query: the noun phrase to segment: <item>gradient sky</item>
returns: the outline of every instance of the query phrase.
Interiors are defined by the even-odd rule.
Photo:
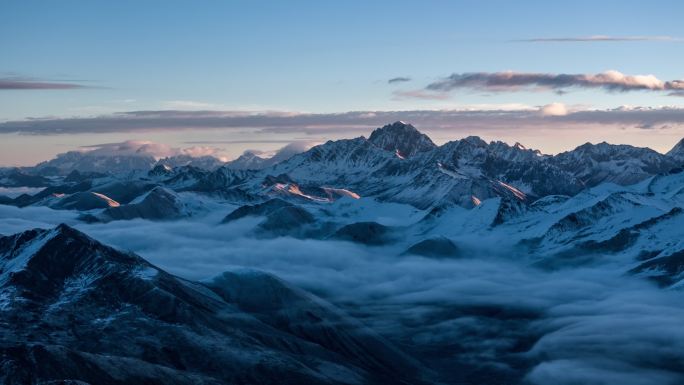
[[[619,89],[585,83],[559,87],[539,83],[493,88],[479,83],[436,93],[428,88],[453,74],[482,73],[487,80],[501,72],[550,75],[596,75],[612,69],[626,75],[652,75],[664,83],[684,79],[684,3],[680,1],[574,1],[570,2],[510,1],[377,1],[373,2],[293,1],[56,1],[4,0],[0,4],[0,165],[27,165],[82,146],[136,139],[165,143],[174,147],[217,146],[221,154],[231,159],[247,148],[274,149],[289,141],[317,141],[368,134],[381,120],[335,121],[337,112],[428,111],[424,118],[414,113],[409,120],[439,143],[471,135],[525,144],[553,154],[583,143],[601,141],[648,146],[664,152],[684,136],[684,94],[675,83],[662,89]],[[156,111],[221,111],[228,120],[247,112],[261,116],[263,121],[209,125],[191,119],[181,126],[152,120],[130,127],[130,117],[119,112]],[[606,116],[581,120],[574,113],[589,110],[612,110],[624,106],[652,109],[648,122],[634,115]],[[454,115],[450,124],[437,116],[441,110],[483,111],[482,121],[458,122],[459,114]],[[301,122],[297,116],[312,113],[325,122]],[[514,111],[509,128],[495,117]],[[664,106],[668,116],[659,117]]]

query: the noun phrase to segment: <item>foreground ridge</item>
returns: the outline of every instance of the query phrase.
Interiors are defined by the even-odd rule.
[[[240,270],[223,274],[211,281],[201,283],[188,281],[169,274],[132,253],[125,253],[104,245],[73,228],[63,224],[48,230],[36,229],[0,238],[0,368],[0,381],[11,384],[59,381],[78,381],[96,384],[148,383],[153,384],[212,384],[242,382],[270,384],[281,383],[348,383],[348,379],[371,383],[400,382],[421,382],[418,376],[427,374],[419,364],[360,324],[325,302],[265,273]]]

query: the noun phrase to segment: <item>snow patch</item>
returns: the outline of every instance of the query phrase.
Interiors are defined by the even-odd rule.
[[[105,201],[109,207],[119,207],[120,205],[120,203],[110,198],[103,194],[95,192],[92,192],[92,194],[101,199]]]
[[[348,197],[355,199],[359,199],[362,197],[356,193],[352,191],[345,189],[337,188],[323,187],[324,191],[329,194],[336,194]]]
[[[158,275],[159,271],[157,269],[147,266],[146,266],[139,269],[137,269],[132,272],[132,276],[133,276],[140,279],[146,280],[150,280],[154,278]]]
[[[298,186],[294,184],[290,184],[276,183],[273,187],[276,191],[283,192],[289,195],[299,196],[311,201],[320,202],[329,202],[332,201],[328,198],[323,198],[310,195],[303,193]]]
[[[444,166],[441,162],[437,162],[438,169],[439,171],[456,179],[468,179],[467,176],[460,173],[459,172],[450,170],[444,167]]]
[[[500,185],[508,190],[513,193],[515,197],[521,200],[525,200],[527,197],[525,193],[514,187],[499,180],[498,183]]]

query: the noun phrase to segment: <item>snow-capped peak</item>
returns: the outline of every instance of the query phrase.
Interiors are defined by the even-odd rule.
[[[666,155],[667,155],[679,160],[683,160],[684,158],[684,138],[678,142],[670,151],[668,151]]]
[[[414,126],[405,123],[401,121],[398,121],[374,130],[368,140],[376,146],[385,150],[395,152],[400,158],[407,158],[421,152],[429,151],[437,147],[428,136],[419,132]]]

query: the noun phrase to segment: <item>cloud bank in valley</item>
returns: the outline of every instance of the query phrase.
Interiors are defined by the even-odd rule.
[[[435,259],[406,256],[399,257],[395,247],[367,247],[345,242],[306,240],[288,238],[258,239],[249,234],[258,219],[245,219],[225,225],[216,225],[231,207],[215,210],[201,220],[156,223],[138,220],[93,225],[77,224],[74,214],[42,208],[19,208],[0,206],[0,216],[14,219],[0,223],[0,233],[8,234],[33,227],[50,227],[59,222],[68,222],[103,242],[138,253],[160,267],[187,278],[205,279],[222,271],[246,267],[271,272],[336,304],[392,340],[414,346],[459,348],[460,353],[440,354],[450,366],[470,365],[485,371],[495,368],[532,384],[557,383],[563,385],[620,383],[629,385],[676,384],[684,380],[680,369],[684,363],[684,332],[680,326],[684,313],[684,300],[678,292],[660,290],[644,281],[624,276],[609,263],[590,267],[545,271],[526,266],[525,259],[510,250],[480,249],[461,259]]]

